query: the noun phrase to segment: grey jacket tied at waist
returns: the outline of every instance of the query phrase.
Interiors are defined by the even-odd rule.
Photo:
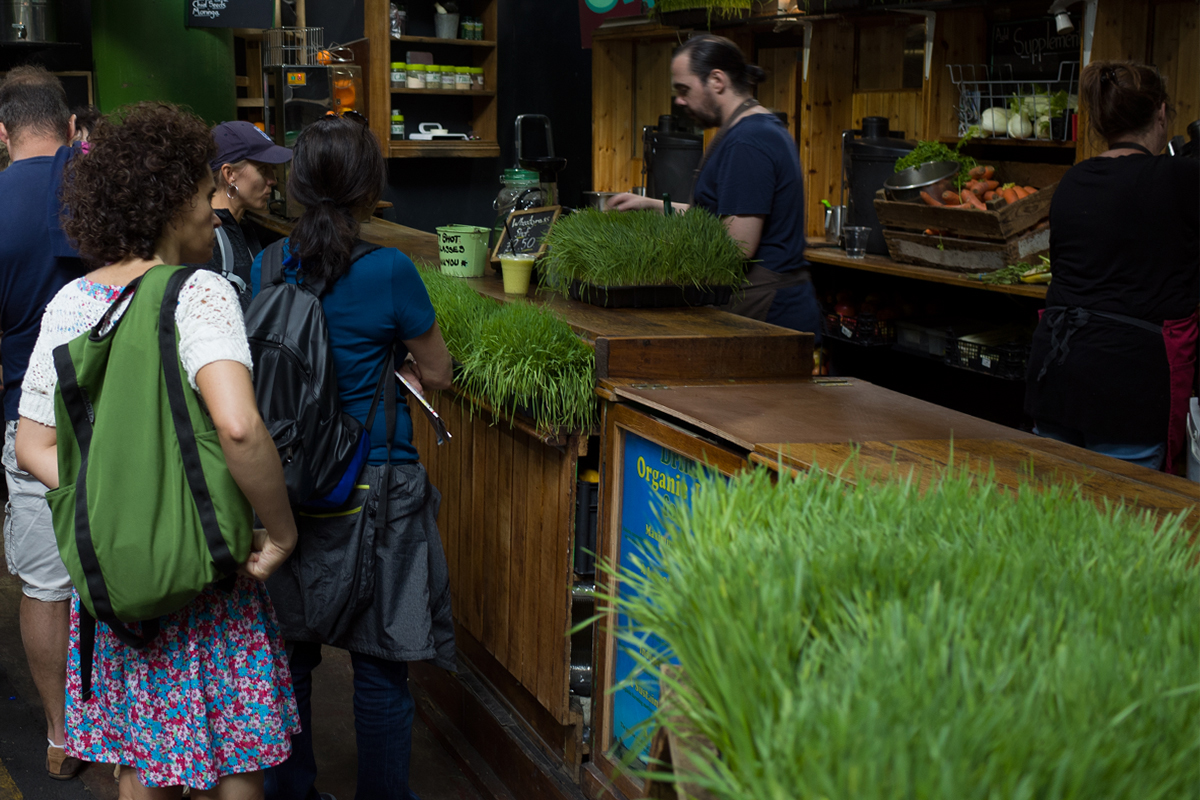
[[[419,464],[366,466],[348,502],[340,510],[297,512],[299,536],[296,549],[286,564],[269,579],[267,583],[285,640],[317,642],[394,661],[431,661],[448,671],[457,668],[447,565],[436,523],[441,494],[429,483],[424,467]],[[374,516],[384,469],[391,470],[386,522],[379,537],[375,534]]]

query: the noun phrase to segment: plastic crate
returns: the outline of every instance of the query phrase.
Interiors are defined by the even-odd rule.
[[[1013,342],[995,345],[985,344],[957,339],[950,339],[946,341],[945,363],[954,366],[1009,380],[1025,380],[1030,350],[1030,344],[1026,343]]]
[[[846,317],[830,312],[825,313],[825,335],[833,339],[863,345],[890,345],[896,341],[896,328],[891,320],[878,320],[874,314],[860,314],[856,317]]]
[[[946,344],[952,336],[945,327],[928,326],[913,322],[900,320],[896,324],[896,346],[901,349],[922,355],[927,355],[939,358],[945,358]]]

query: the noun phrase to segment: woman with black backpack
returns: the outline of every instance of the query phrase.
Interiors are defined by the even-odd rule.
[[[311,671],[320,663],[322,643],[349,650],[354,668],[354,704],[358,751],[357,797],[372,800],[409,800],[414,797],[408,786],[413,701],[407,686],[407,662],[428,660],[446,669],[456,668],[447,566],[436,524],[440,495],[428,480],[412,442],[412,422],[401,390],[391,379],[393,364],[417,390],[449,388],[452,364],[423,283],[411,260],[394,248],[378,248],[364,254],[357,241],[361,221],[369,218],[386,185],[386,165],[380,146],[363,118],[352,113],[322,119],[306,127],[295,142],[287,192],[306,209],[278,253],[287,282],[316,285],[327,326],[342,411],[366,425],[371,449],[349,498],[336,508],[297,508],[299,542],[295,554],[268,583],[286,641],[303,731],[293,739],[293,757],[267,774],[265,795],[272,800],[317,799],[311,729]],[[265,274],[272,274],[269,248],[256,259],[251,277],[257,294]],[[255,317],[257,297],[248,315]]]

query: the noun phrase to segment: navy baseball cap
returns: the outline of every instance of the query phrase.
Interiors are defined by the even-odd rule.
[[[235,163],[247,159],[270,164],[278,164],[290,161],[293,155],[290,149],[275,144],[268,135],[251,123],[246,121],[223,122],[211,130],[217,147],[217,154],[209,164],[214,171],[227,163]]]

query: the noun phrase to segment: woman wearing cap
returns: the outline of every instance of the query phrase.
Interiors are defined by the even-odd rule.
[[[1200,163],[1191,159],[1160,156],[1169,139],[1171,108],[1163,80],[1153,67],[1129,62],[1093,62],[1081,73],[1080,100],[1094,133],[1107,142],[1108,150],[1071,168],[1058,183],[1050,210],[1050,251],[1054,277],[1046,297],[1046,309],[1034,335],[1029,362],[1025,405],[1041,435],[1155,469],[1171,469],[1183,450],[1186,407],[1195,372],[1197,340],[1197,304],[1200,293]]]
[[[237,290],[244,311],[251,300],[250,272],[254,257],[262,250],[255,227],[241,224],[246,210],[266,212],[273,188],[276,184],[275,166],[292,160],[292,150],[277,145],[264,133],[246,120],[218,124],[212,131],[218,152],[211,162],[216,191],[211,204],[222,224],[215,238],[212,259],[204,266],[225,276]]]

